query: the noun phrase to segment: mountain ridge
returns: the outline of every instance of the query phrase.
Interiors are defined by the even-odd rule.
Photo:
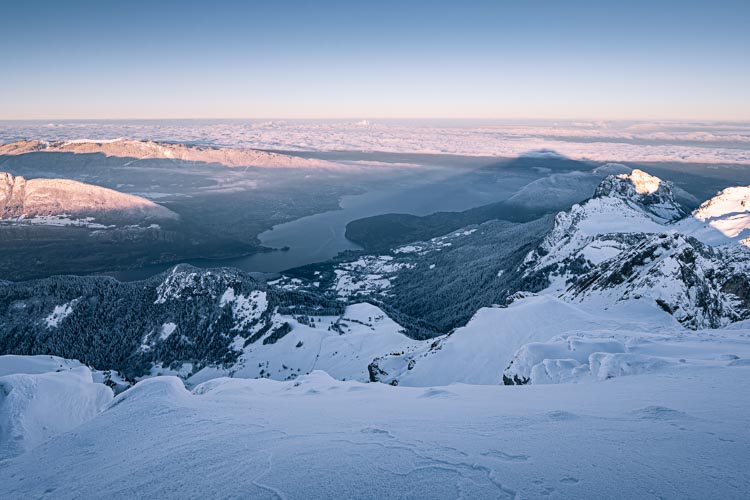
[[[42,178],[28,179],[5,172],[0,172],[0,219],[20,218],[41,216],[74,215],[79,216],[116,214],[138,217],[158,219],[175,219],[179,216],[170,210],[145,198],[94,185],[66,179],[48,179]]]
[[[324,160],[312,159],[255,149],[161,142],[120,138],[111,140],[40,141],[36,140],[20,141],[0,145],[0,155],[16,155],[40,153],[100,154],[126,158],[131,158],[135,161],[148,158],[154,158],[185,162],[215,163],[230,167],[308,168],[345,170],[345,166]]]

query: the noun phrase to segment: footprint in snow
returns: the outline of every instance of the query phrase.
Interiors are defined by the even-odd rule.
[[[640,418],[646,420],[672,420],[690,418],[688,414],[671,408],[660,406],[650,406],[634,411],[633,413]]]
[[[555,421],[560,421],[573,420],[579,418],[577,414],[565,411],[560,410],[551,411],[546,413],[546,417],[550,420]]]
[[[553,494],[556,490],[554,487],[543,487],[541,493],[542,496],[549,496]]]
[[[740,356],[733,354],[723,354],[719,356],[718,355],[718,359],[724,361],[730,361],[740,359]]]
[[[377,428],[367,427],[360,430],[361,433],[369,434],[382,435],[387,437],[393,439],[394,437],[389,431]]]
[[[451,397],[455,396],[455,393],[443,389],[429,388],[422,393],[418,398],[438,398]]]

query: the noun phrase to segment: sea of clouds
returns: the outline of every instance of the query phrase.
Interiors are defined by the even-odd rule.
[[[710,163],[750,163],[750,123],[670,122],[557,122],[443,121],[392,120],[376,121],[330,120],[326,121],[292,120],[113,120],[109,121],[14,121],[0,122],[0,142],[5,143],[23,139],[56,140],[109,140],[122,137],[136,139],[277,150],[312,151],[366,151],[511,157],[548,151],[576,159],[588,159],[596,161],[668,161]]]

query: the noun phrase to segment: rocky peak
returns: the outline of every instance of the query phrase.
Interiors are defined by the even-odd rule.
[[[229,286],[238,286],[243,281],[239,270],[228,268],[213,270],[202,270],[186,264],[179,264],[172,269],[158,286],[156,290],[157,297],[154,304],[163,304],[171,300],[191,300],[191,298],[204,296],[219,297]],[[255,285],[256,281],[245,277],[245,280]]]
[[[639,169],[634,169],[630,174],[609,175],[600,183],[595,192],[594,198],[602,198],[609,197],[620,198],[635,204],[661,222],[674,221],[687,215],[685,209],[676,201],[673,191],[673,186],[671,182],[662,180]]]

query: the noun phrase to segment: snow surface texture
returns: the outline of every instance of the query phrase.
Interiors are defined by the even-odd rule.
[[[124,498],[355,498],[359,499],[444,498],[665,498],[670,499],[743,498],[750,487],[748,448],[750,444],[750,408],[745,391],[750,380],[750,366],[730,366],[672,367],[662,373],[624,377],[596,383],[518,387],[457,385],[422,389],[337,381],[318,370],[293,382],[217,378],[188,391],[177,377],[158,377],[144,381],[119,396],[97,417],[0,466],[0,497],[7,498]]]
[[[102,384],[95,383],[90,370],[79,363],[52,357],[0,356],[0,377],[0,460],[20,454],[56,435],[73,428],[94,417],[113,397],[112,389]]]
[[[514,157],[534,151],[548,155],[550,150],[570,158],[606,161],[617,158],[621,161],[645,162],[652,161],[674,161],[704,163],[750,163],[750,124],[651,122],[570,122],[529,124],[502,122],[457,122],[449,123],[398,121],[247,121],[243,120],[202,122],[191,120],[183,122],[160,123],[134,125],[130,122],[69,122],[20,124],[16,122],[0,123],[0,142],[10,142],[32,137],[50,141],[62,141],[68,150],[87,152],[101,144],[113,149],[123,148],[122,142],[113,139],[125,137],[155,141],[182,142],[205,145],[243,147],[274,150],[337,150],[424,153]],[[130,155],[136,157],[143,146],[138,146]],[[156,147],[142,154],[157,154]],[[37,147],[46,147],[46,143],[38,142]],[[214,154],[201,151],[201,155]]]
[[[15,374],[39,374],[51,372],[63,371],[84,366],[78,361],[70,360],[54,356],[31,356],[5,355],[0,357],[0,377]]]

